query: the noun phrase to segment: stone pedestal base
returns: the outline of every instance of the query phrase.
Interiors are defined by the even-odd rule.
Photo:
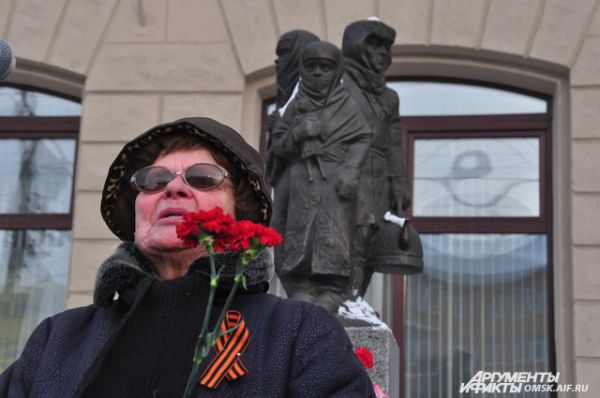
[[[361,347],[367,347],[373,354],[374,360],[374,364],[373,368],[367,370],[373,384],[378,384],[387,394],[391,398],[399,397],[399,371],[400,359],[398,346],[391,331],[387,328],[379,327],[363,326],[365,327],[347,327],[346,331],[349,336],[354,348]]]

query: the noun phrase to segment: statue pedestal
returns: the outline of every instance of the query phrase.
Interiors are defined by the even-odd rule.
[[[379,385],[390,398],[399,397],[399,372],[400,358],[398,346],[391,331],[387,328],[372,326],[365,326],[361,327],[346,327],[346,331],[349,336],[354,348],[361,347],[367,347],[373,354],[374,360],[374,364],[373,368],[367,370],[373,384]]]

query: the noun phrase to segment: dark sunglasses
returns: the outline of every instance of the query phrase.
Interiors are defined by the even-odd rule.
[[[149,193],[164,190],[168,184],[179,175],[188,186],[198,190],[207,190],[218,187],[229,175],[227,171],[218,165],[207,163],[197,163],[181,171],[174,172],[162,166],[149,166],[141,169],[134,173],[129,181],[136,190]]]

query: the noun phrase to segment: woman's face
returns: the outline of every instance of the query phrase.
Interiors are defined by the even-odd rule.
[[[180,176],[176,176],[166,187],[163,191],[152,193],[141,192],[137,195],[135,203],[135,218],[136,222],[135,235],[135,243],[143,253],[149,254],[179,251],[184,249],[183,242],[177,237],[175,226],[181,221],[183,212],[192,212],[200,210],[209,210],[218,206],[235,218],[235,203],[234,192],[230,179],[226,178],[218,187],[204,191],[195,189],[187,185]],[[197,163],[208,163],[217,164],[209,150],[205,148],[198,148],[188,151],[178,151],[159,157],[152,165],[165,167],[173,172],[183,171],[188,167]]]

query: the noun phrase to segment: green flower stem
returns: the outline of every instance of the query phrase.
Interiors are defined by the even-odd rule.
[[[220,326],[229,308],[237,290],[239,288],[240,284],[237,277],[239,275],[237,270],[234,280],[234,283],[231,289],[217,321],[215,325],[215,329],[214,329],[212,334],[214,339],[211,342],[211,346],[215,345],[217,339],[225,334],[220,331]]]
[[[193,364],[192,370],[188,379],[183,397],[185,398],[189,398],[195,385],[200,373],[200,366],[203,361],[208,355],[213,338],[212,334],[207,334],[211,314],[217,285],[212,283],[211,283],[209,293],[206,311],[197,343],[194,351]],[[218,273],[216,272],[216,268],[214,260],[214,251],[211,245],[206,246],[209,256],[210,270],[211,276],[211,282],[215,279],[218,281],[221,273],[225,266],[221,266]]]

